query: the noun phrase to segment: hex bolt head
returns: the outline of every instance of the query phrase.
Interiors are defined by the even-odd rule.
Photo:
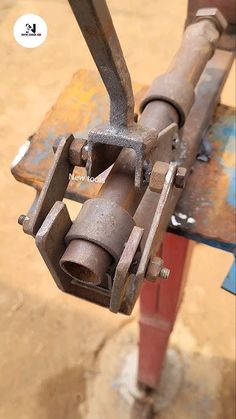
[[[183,189],[185,185],[187,170],[186,168],[182,167],[178,167],[177,170],[175,178],[175,187],[181,189]]]
[[[225,29],[226,29],[228,25],[227,21],[221,12],[216,8],[202,8],[197,11],[194,21],[197,22],[201,20],[206,19],[210,20],[214,22],[216,27],[221,34]]]
[[[154,165],[151,174],[149,184],[149,188],[152,192],[156,192],[160,193],[162,191],[164,184],[166,175],[168,171],[169,167],[169,163],[165,162],[157,161]]]

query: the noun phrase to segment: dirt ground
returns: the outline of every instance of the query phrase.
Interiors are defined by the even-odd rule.
[[[1,0],[0,5],[0,129],[1,134],[0,157],[0,235],[0,419],[138,419],[144,416],[145,408],[140,407],[136,400],[135,375],[138,333],[138,306],[130,318],[112,314],[99,307],[63,294],[56,288],[30,237],[24,235],[17,223],[18,216],[26,211],[34,196],[34,191],[14,180],[10,173],[9,166],[19,147],[38,127],[46,112],[53,104],[60,92],[79,68],[95,69],[66,0]],[[232,255],[199,244],[194,245],[185,295],[176,326],[171,338],[163,380],[155,399],[156,419],[234,419],[234,363],[235,345],[234,298],[219,287],[232,262]],[[147,84],[159,73],[165,70],[179,43],[186,10],[186,1],[156,0],[109,0],[109,4],[133,80]],[[17,18],[25,13],[36,13],[43,17],[47,23],[49,31],[47,40],[41,47],[31,50],[24,49],[15,42],[12,35],[12,27]],[[222,96],[222,103],[234,105],[234,74],[232,70]],[[76,205],[71,205],[72,212],[76,210]]]

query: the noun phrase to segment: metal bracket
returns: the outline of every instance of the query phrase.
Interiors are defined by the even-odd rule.
[[[100,127],[93,131],[89,131],[88,142],[88,150],[87,171],[89,176],[95,176],[99,173],[94,173],[93,168],[94,164],[94,160],[96,160],[96,146],[107,145],[123,148],[130,148],[134,150],[136,154],[135,179],[135,185],[138,189],[143,185],[144,181],[143,171],[144,161],[153,149],[157,147],[157,131],[154,129],[147,129],[136,124],[131,127],[124,127],[117,130],[108,125]],[[103,148],[100,152],[102,159],[102,154]]]
[[[162,242],[165,231],[164,226],[171,215],[171,207],[170,203],[172,198],[172,193],[174,186],[175,178],[177,170],[177,162],[170,162],[169,169],[166,175],[164,184],[152,222],[145,244],[137,271],[130,282],[123,299],[122,310],[125,310],[126,314],[130,314],[140,293],[141,288],[144,281],[148,265],[151,258],[155,254],[157,249]]]
[[[69,138],[62,138],[58,146],[53,163],[38,199],[35,205],[33,213],[31,210],[30,216],[25,218],[23,222],[23,229],[25,233],[30,235],[35,236],[52,207],[56,201],[62,201],[67,187],[69,183],[69,175],[74,170],[69,158],[69,150],[74,138],[72,134]]]

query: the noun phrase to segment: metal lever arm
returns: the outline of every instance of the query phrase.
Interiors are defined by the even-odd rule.
[[[110,125],[117,127],[122,126],[128,126],[133,124],[134,118],[134,100],[130,76],[112,20],[107,6],[105,0],[69,0],[70,5],[98,69],[105,85],[110,98]]]

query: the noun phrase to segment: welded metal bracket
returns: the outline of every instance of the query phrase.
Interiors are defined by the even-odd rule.
[[[120,307],[128,314],[132,314],[131,313],[139,295],[144,281],[146,277],[148,266],[154,256],[162,241],[165,231],[164,226],[171,215],[171,208],[170,203],[172,198],[172,194],[175,184],[176,175],[178,166],[174,161],[169,164],[169,169],[166,175],[164,184],[152,222],[138,265],[136,269],[135,275],[131,276],[129,281]]]
[[[119,128],[118,130],[109,125],[102,126],[93,131],[90,131],[88,137],[88,158],[86,167],[89,176],[95,176],[99,174],[93,171],[93,167],[94,157],[96,160],[96,146],[107,145],[119,147],[120,149],[125,148],[130,148],[134,150],[136,155],[135,178],[135,185],[138,189],[145,183],[144,172],[144,164],[145,160],[149,155],[157,146],[157,131],[154,129],[149,130],[135,123],[133,126]],[[103,147],[100,150],[102,156]]]

